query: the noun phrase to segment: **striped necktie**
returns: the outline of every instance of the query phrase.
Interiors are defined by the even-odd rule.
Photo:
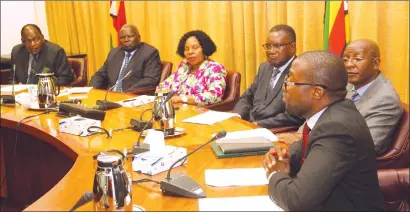
[[[275,81],[278,74],[280,73],[279,69],[278,69],[275,67],[274,66],[272,73],[270,81],[269,85],[270,83],[270,85],[269,89],[272,90],[273,90],[273,89],[275,85]]]
[[[123,92],[122,85],[123,77],[125,76],[127,68],[128,65],[131,57],[131,55],[132,54],[128,53],[127,52],[124,65],[121,70],[118,77],[118,83],[114,90],[114,91],[119,92]]]
[[[37,60],[37,56],[32,56],[31,58],[31,62],[29,75],[28,75],[26,84],[35,84],[35,79],[36,75],[35,68]]]
[[[360,98],[360,94],[356,91],[358,90],[352,89],[351,95],[351,99],[355,104]]]

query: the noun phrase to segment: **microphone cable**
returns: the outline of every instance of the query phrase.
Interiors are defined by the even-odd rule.
[[[15,160],[16,152],[17,147],[19,130],[18,130],[21,125],[22,122],[29,119],[45,114],[47,114],[51,112],[55,112],[57,111],[49,110],[47,108],[47,110],[41,113],[33,115],[28,116],[20,120],[17,125],[15,130],[16,132],[15,138],[15,142],[12,156],[10,165],[10,169],[8,173],[8,176],[4,178],[2,182],[1,181],[0,189],[3,188],[5,180],[7,179],[7,181],[11,186],[11,176],[14,170],[14,164]],[[7,195],[2,205],[3,205],[2,209],[6,205],[9,195]]]
[[[151,179],[146,178],[138,180],[133,180],[132,182],[133,184],[137,184],[147,182],[153,182],[157,184],[161,184],[159,183],[161,182],[157,181]]]

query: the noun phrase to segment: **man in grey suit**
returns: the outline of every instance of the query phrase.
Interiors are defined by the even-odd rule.
[[[402,113],[402,108],[400,99],[390,81],[383,76],[379,68],[380,62],[380,53],[378,45],[374,42],[366,39],[352,41],[346,48],[343,54],[344,63],[348,73],[348,81],[349,81],[347,98],[352,99],[359,111],[365,119],[372,136],[375,150],[377,155],[383,154],[391,145],[397,125],[400,120]]]
[[[304,127],[302,140],[292,144],[288,151],[277,146],[266,154],[263,162],[269,181],[269,197],[285,210],[296,211],[308,210],[313,211],[328,211],[332,210],[345,211],[361,211],[368,210],[379,211],[383,209],[383,200],[379,186],[376,165],[376,157],[370,132],[363,117],[359,112],[352,101],[346,98],[347,73],[341,58],[327,51],[315,51],[302,54],[293,62],[289,77],[284,83],[284,100],[287,112],[296,116],[304,117],[307,121]]]
[[[53,72],[57,80],[56,84],[63,85],[69,85],[73,80],[73,74],[69,68],[69,66],[64,49],[59,46],[44,39],[44,37],[39,27],[33,24],[26,24],[21,31],[21,38],[22,44],[19,44],[13,47],[11,54],[11,58],[12,64],[15,64],[15,82],[25,84],[37,84],[38,80],[37,73],[41,73],[45,67],[49,68],[51,72]]]
[[[253,122],[258,125],[267,128],[272,128],[286,126],[297,126],[301,125],[303,121],[296,117],[293,117],[285,112],[285,106],[282,100],[282,85],[285,78],[289,71],[292,62],[296,57],[296,35],[294,29],[287,25],[276,25],[271,29],[265,44],[262,46],[266,49],[267,62],[262,63],[259,67],[258,72],[253,82],[240,98],[238,102],[234,107],[233,112],[239,114],[242,119]]]
[[[125,24],[120,31],[120,46],[115,48],[110,51],[106,60],[102,68],[99,69],[91,79],[90,85],[99,89],[112,89],[117,92],[131,92],[139,88],[152,87],[156,87],[159,83],[161,71],[161,63],[159,53],[155,47],[140,41],[140,35],[136,26],[129,24]]]

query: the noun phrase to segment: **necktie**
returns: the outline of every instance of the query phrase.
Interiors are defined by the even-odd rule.
[[[279,69],[278,69],[275,67],[274,67],[270,81],[270,85],[269,89],[272,90],[273,90],[273,89],[275,85],[275,81],[277,76],[280,72]]]
[[[360,94],[354,89],[352,89],[351,96],[351,100],[355,103],[359,100],[360,96]]]
[[[302,150],[302,157],[300,163],[303,164],[305,159],[305,154],[307,147],[309,136],[309,134],[311,130],[307,124],[308,123],[305,123],[302,134],[302,139],[303,143]]]
[[[35,79],[36,75],[35,69],[37,57],[36,56],[32,56],[31,64],[30,69],[29,75],[28,75],[26,84],[33,84],[35,83]]]
[[[128,53],[127,52],[125,62],[123,67],[120,72],[118,77],[118,81],[117,81],[118,83],[114,90],[115,91],[120,92],[124,91],[122,89],[122,78],[125,76],[128,64],[130,60],[131,55],[132,54]]]

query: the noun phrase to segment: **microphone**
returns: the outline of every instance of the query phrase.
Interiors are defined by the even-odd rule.
[[[193,150],[193,151],[183,157],[179,159],[171,165],[168,171],[166,178],[160,182],[160,186],[163,195],[170,196],[181,197],[196,198],[200,198],[207,197],[201,186],[189,177],[182,174],[173,174],[171,177],[171,171],[174,166],[178,163],[185,159],[189,156],[196,152],[203,147],[216,140],[222,138],[226,136],[226,131],[222,130],[214,136],[207,142]]]
[[[119,82],[123,81],[123,80],[131,75],[132,75],[133,72],[131,71],[129,71],[124,77],[118,80],[117,81],[114,85],[107,90],[106,93],[104,100],[97,100],[96,103],[97,105],[93,108],[100,110],[108,110],[122,107],[122,105],[114,102],[108,101],[107,102],[107,98],[109,91],[110,91],[116,86],[117,86]]]
[[[149,125],[153,120],[155,117],[154,115],[145,125],[142,129],[138,137],[137,142],[133,147],[133,155],[136,155],[145,152],[149,151],[149,144],[145,143],[142,143],[142,145],[140,145],[140,141],[142,134],[144,131]],[[169,92],[165,99],[157,109],[158,110],[154,111],[154,114],[157,114],[162,107],[177,93],[171,92]],[[152,124],[151,125],[152,127]]]
[[[84,205],[89,202],[93,200],[94,194],[91,192],[84,192],[80,199],[77,202],[70,210],[70,211],[74,211],[75,210],[81,206]]]
[[[3,95],[1,96],[2,100],[2,103],[7,104],[15,104],[15,94],[14,90],[15,84],[15,64],[13,64],[12,67],[12,94],[10,95]]]

